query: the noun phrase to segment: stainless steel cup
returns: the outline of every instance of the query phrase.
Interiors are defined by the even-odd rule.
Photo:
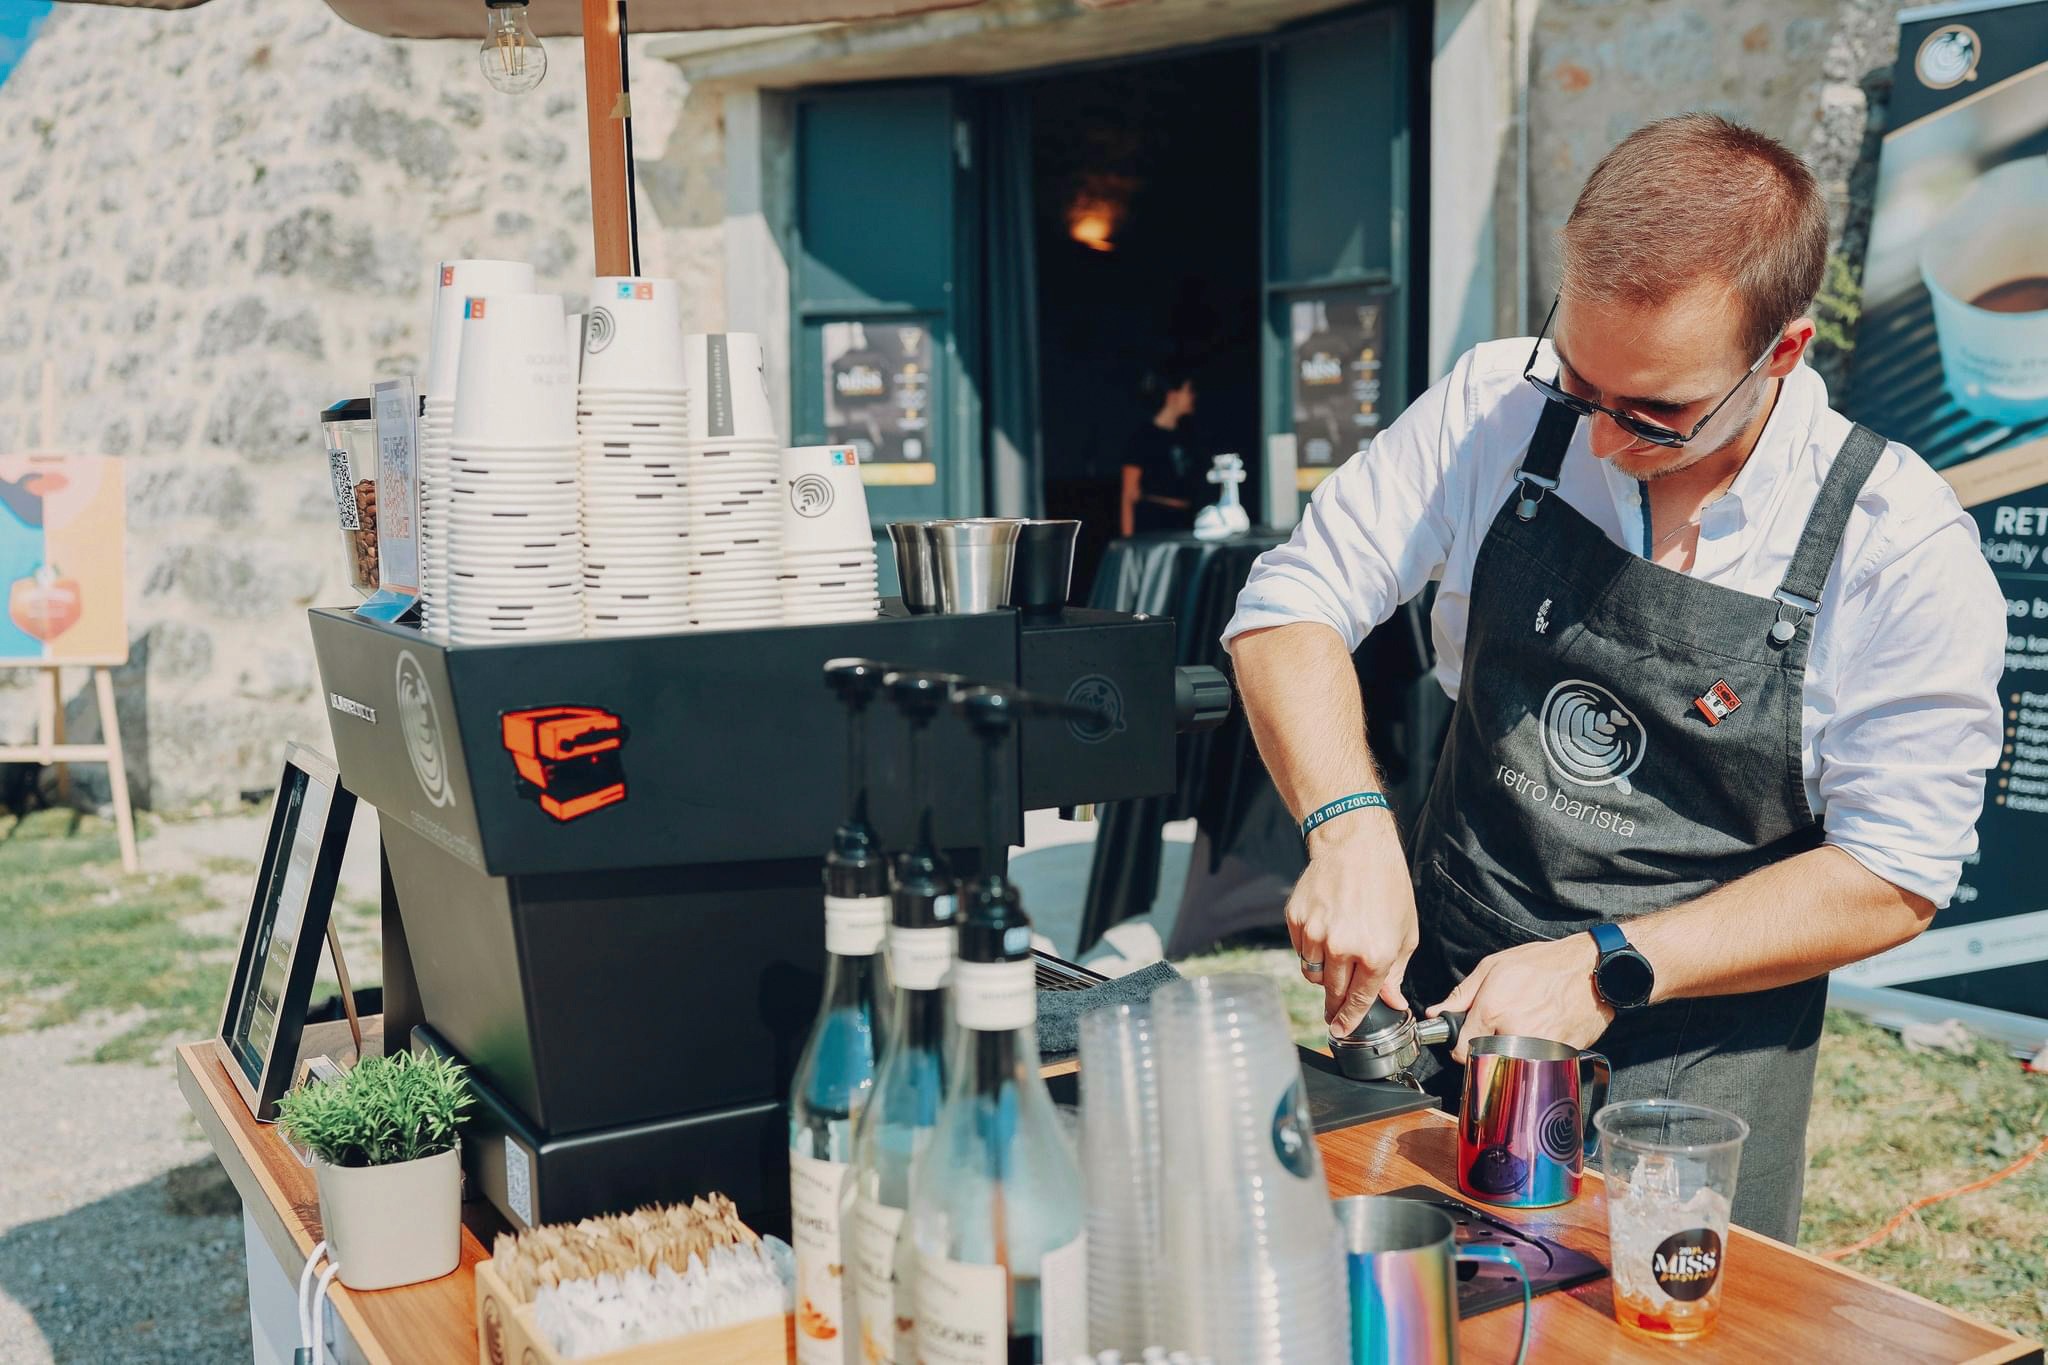
[[[1016,547],[1023,523],[1018,519],[979,518],[929,522],[924,525],[940,609],[949,613],[979,613],[999,610],[1007,602],[1014,572]]]
[[[1009,604],[1027,612],[1052,612],[1065,606],[1071,590],[1073,565],[1080,522],[1076,520],[1027,519],[1021,522]]]
[[[1337,1200],[1335,1206],[1345,1250],[1350,1296],[1352,1365],[1457,1365],[1455,1261],[1479,1261],[1507,1265],[1521,1279],[1524,1299],[1521,1340],[1515,1363],[1521,1365],[1528,1345],[1530,1289],[1526,1271],[1506,1248],[1485,1244],[1457,1247],[1453,1219],[1441,1210],[1418,1201],[1384,1196],[1355,1196]]]
[[[930,524],[920,520],[889,523],[888,529],[895,552],[901,596],[907,609],[914,614],[937,613],[941,608],[927,528]]]

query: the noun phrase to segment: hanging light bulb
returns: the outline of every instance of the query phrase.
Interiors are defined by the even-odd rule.
[[[508,94],[523,94],[535,88],[544,77],[547,65],[546,53],[530,24],[526,0],[485,0],[487,15],[487,32],[479,53],[479,64],[486,79],[495,89]]]

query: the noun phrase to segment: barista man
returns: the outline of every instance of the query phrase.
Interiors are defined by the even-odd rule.
[[[1311,860],[1286,909],[1302,972],[1325,989],[1332,1032],[1349,1032],[1378,995],[1394,1006],[1468,1011],[1465,1035],[1533,1035],[1609,1054],[1615,1101],[1668,1095],[1738,1113],[1751,1124],[1733,1208],[1736,1222],[1789,1242],[1797,1233],[1807,1123],[1827,972],[1911,940],[1954,893],[2000,742],[2003,601],[1955,496],[1915,453],[1851,426],[1803,360],[1827,250],[1825,202],[1807,165],[1776,142],[1718,118],[1694,114],[1647,125],[1611,151],[1590,176],[1561,235],[1561,291],[1539,337],[1481,344],[1320,489],[1290,542],[1261,557],[1225,634],[1261,754],[1306,835]],[[1431,794],[1406,857],[1382,802],[1350,654],[1367,633],[1432,579],[1438,676],[1457,703]],[[1445,1071],[1431,1088],[1454,1100],[1459,1075]]]

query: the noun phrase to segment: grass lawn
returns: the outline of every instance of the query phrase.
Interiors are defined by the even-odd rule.
[[[123,876],[109,825],[51,810],[12,826],[0,819],[0,1032],[56,1025],[98,1012],[120,1017],[122,1029],[99,1049],[98,1060],[148,1058],[170,1040],[206,1036],[214,1026],[236,945],[219,926],[229,921],[200,874]],[[1910,1054],[1895,1037],[1847,1015],[1830,1014],[1816,1088],[1802,1244],[1816,1252],[1850,1243],[1873,1231],[1908,1201],[1994,1173],[2048,1134],[2048,1078],[2028,1074],[1988,1044],[1965,1056]],[[1885,1242],[1848,1260],[1847,1265],[2038,1340],[2048,1336],[2048,1159],[1989,1189],[1925,1209]],[[1301,980],[1290,951],[1228,951],[1181,965],[1188,971],[1250,970],[1271,976],[1281,987],[1302,1042],[1322,1041],[1320,992]],[[217,886],[246,886],[254,866],[219,859],[202,867]],[[340,909],[348,937],[372,935],[375,906],[347,902]]]
[[[1846,1246],[1875,1231],[1911,1200],[1974,1181],[2002,1169],[2048,1135],[2048,1077],[2028,1073],[1993,1045],[1981,1042],[1967,1056],[1911,1054],[1894,1035],[1836,1010],[1828,1014],[1808,1140],[1809,1162],[1800,1243],[1811,1252]],[[2041,1342],[2048,1333],[2048,1157],[1998,1184],[1921,1210],[1883,1243],[1846,1259],[1842,1264]],[[1230,950],[1179,965],[1187,972],[1248,971],[1270,976],[1281,986],[1300,1043],[1323,1044],[1322,992],[1301,979],[1290,950]]]

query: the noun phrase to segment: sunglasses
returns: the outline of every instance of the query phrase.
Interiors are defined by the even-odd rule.
[[[1583,418],[1602,413],[1637,439],[1665,448],[1683,447],[1697,436],[1746,383],[1758,373],[1775,351],[1775,344],[1757,359],[1737,383],[1687,432],[1683,433],[1649,420],[1626,413],[1565,391],[1556,382],[1539,378],[1533,373],[1542,342],[1553,322],[1558,305],[1556,297],[1537,337],[1524,371],[1524,378],[1550,401],[1561,405]]]

